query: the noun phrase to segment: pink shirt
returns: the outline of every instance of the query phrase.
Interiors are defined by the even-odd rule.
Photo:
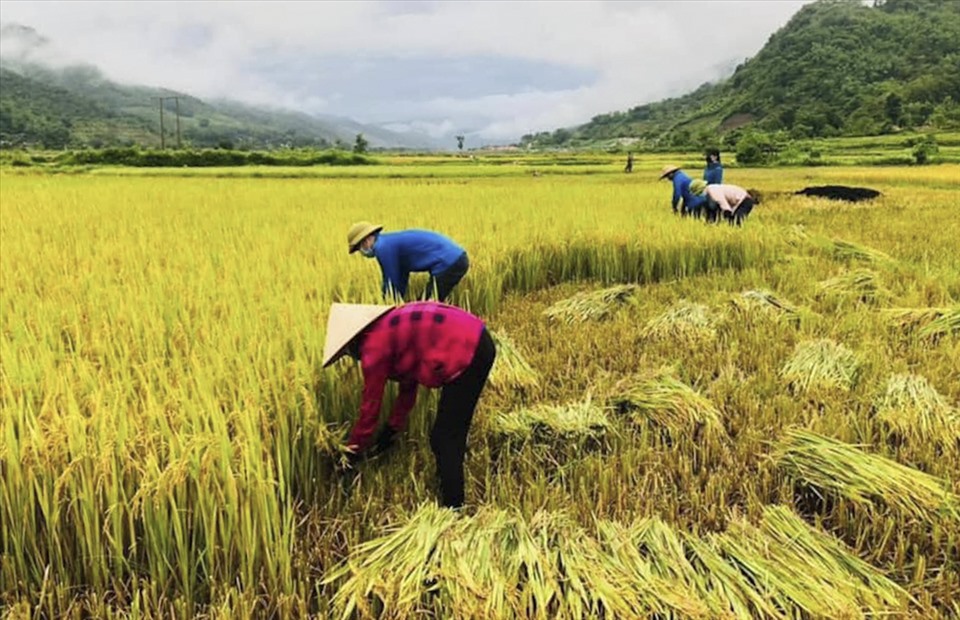
[[[349,443],[363,450],[369,443],[377,426],[386,380],[399,381],[400,389],[388,423],[394,430],[401,430],[416,401],[418,384],[433,388],[452,382],[467,369],[475,354],[484,325],[479,318],[456,307],[436,302],[417,302],[406,304],[384,314],[367,329],[360,348],[360,357],[364,386],[359,417],[352,430]]]
[[[722,210],[730,212],[735,211],[742,201],[749,196],[748,192],[744,189],[738,186],[725,184],[716,184],[712,185],[708,185],[705,191],[708,196],[719,205]]]

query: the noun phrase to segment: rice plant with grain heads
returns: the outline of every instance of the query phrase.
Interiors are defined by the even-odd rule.
[[[955,165],[901,168],[730,169],[741,185],[769,190],[741,229],[672,216],[656,174],[665,161],[636,159],[651,175],[607,174],[595,163],[534,176],[509,167],[431,159],[336,172],[301,170],[302,178],[252,177],[232,170],[135,172],[124,170],[54,175],[3,168],[0,318],[0,614],[5,618],[703,618],[953,618],[960,612],[960,374],[960,264],[956,254]],[[440,507],[431,428],[442,397],[425,389],[388,450],[360,460],[345,445],[363,399],[364,368],[348,359],[323,367],[328,318],[332,303],[381,304],[377,263],[348,254],[342,235],[358,220],[442,231],[467,249],[471,264],[447,301],[483,319],[497,353],[467,436],[462,510]],[[870,205],[828,202],[787,191],[817,183],[875,184],[884,194]],[[411,276],[410,298],[428,292],[429,275]],[[410,394],[390,385],[383,397],[384,410]]]

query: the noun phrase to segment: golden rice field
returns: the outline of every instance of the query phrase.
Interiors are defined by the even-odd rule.
[[[764,200],[741,230],[671,217],[669,189],[650,160],[632,175],[604,171],[483,174],[467,165],[428,165],[363,169],[367,178],[256,178],[213,172],[151,176],[105,170],[71,176],[0,170],[0,317],[0,606],[2,618],[868,618],[956,618],[960,609],[960,167],[727,170],[727,181],[762,190]],[[499,358],[469,437],[466,509],[461,515],[436,507],[427,435],[437,395],[421,398],[400,449],[342,476],[335,468],[339,444],[359,405],[361,376],[351,361],[320,370],[327,310],[332,301],[378,301],[377,265],[345,252],[345,231],[357,219],[380,221],[389,229],[424,227],[447,233],[469,250],[472,266],[453,300],[485,318],[498,340]],[[848,205],[790,195],[806,185],[865,184],[885,194],[872,204]]]

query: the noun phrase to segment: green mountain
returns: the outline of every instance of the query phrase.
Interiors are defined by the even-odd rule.
[[[858,0],[821,0],[803,7],[783,28],[774,34],[756,56],[737,67],[731,77],[717,84],[705,84],[688,95],[598,116],[582,126],[524,136],[522,143],[536,147],[573,146],[630,140],[642,147],[702,147],[707,144],[731,144],[748,131],[779,132],[793,138],[885,134],[905,128],[960,128],[960,0],[874,0],[871,7]]]
[[[20,43],[17,53],[0,58],[0,147],[30,146],[47,148],[121,146],[159,146],[161,142],[160,125],[160,98],[163,98],[163,140],[169,146],[178,143],[178,125],[181,144],[199,148],[220,146],[233,148],[326,147],[339,143],[350,147],[361,132],[372,147],[430,148],[437,145],[424,136],[400,134],[336,117],[320,118],[297,112],[259,107],[223,100],[205,101],[187,94],[160,88],[120,84],[110,81],[95,67],[88,65],[56,66],[43,60],[48,42],[29,27],[9,23],[0,28],[0,35]]]

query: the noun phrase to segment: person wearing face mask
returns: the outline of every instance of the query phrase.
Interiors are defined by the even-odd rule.
[[[410,272],[427,272],[431,275],[423,297],[443,302],[468,271],[469,263],[466,251],[456,243],[443,235],[429,230],[412,229],[386,233],[382,232],[383,227],[363,220],[352,225],[347,234],[349,253],[360,252],[364,257],[377,259],[382,273],[382,293],[386,299],[406,299]]]

